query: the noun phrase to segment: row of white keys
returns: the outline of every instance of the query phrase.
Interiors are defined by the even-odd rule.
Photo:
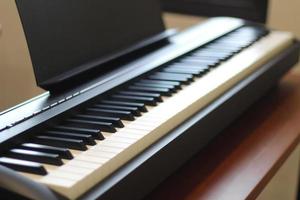
[[[273,32],[266,37],[222,64],[218,67],[203,77],[198,79],[194,82],[169,98],[165,98],[165,101],[157,106],[152,108],[134,121],[125,123],[125,127],[120,129],[114,134],[105,133],[106,139],[97,143],[97,145],[89,147],[88,151],[82,152],[75,152],[75,156],[73,160],[67,161],[65,165],[50,170],[49,174],[36,180],[47,185],[56,191],[72,199],[81,195],[97,183],[102,180],[153,143],[173,129],[195,113],[215,99],[248,75],[257,69],[263,64],[292,43],[293,37],[289,33]]]

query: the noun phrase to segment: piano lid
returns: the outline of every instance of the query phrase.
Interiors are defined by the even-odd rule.
[[[37,84],[44,89],[50,90],[54,84],[58,85],[63,84],[64,81],[95,67],[100,67],[102,63],[121,55],[133,49],[136,44],[140,44],[152,38],[156,38],[165,31],[164,25],[162,21],[160,7],[157,0],[128,0],[124,1],[116,0],[103,1],[95,0],[16,0],[17,5],[26,37],[36,78]]]

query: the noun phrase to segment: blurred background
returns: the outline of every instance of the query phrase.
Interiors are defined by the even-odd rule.
[[[0,19],[5,21],[0,23],[10,22],[6,24],[2,24],[3,30],[0,29],[0,108],[0,112],[6,109],[44,92],[43,90],[39,89],[36,85],[30,59],[24,38],[20,37],[20,27],[16,25],[19,23],[15,8],[10,8],[4,13],[0,13]],[[268,5],[267,24],[268,26],[276,29],[289,31],[292,32],[300,38],[300,15],[299,11],[300,5],[300,0],[291,0],[287,1],[277,0],[270,0]],[[193,15],[174,14],[169,12],[164,12],[164,18],[167,28],[177,28],[181,30],[198,23],[204,20],[205,18]],[[183,2],[195,2],[196,0],[179,0]],[[296,67],[293,72],[300,72],[300,67]],[[4,1],[0,1],[0,6],[3,6]],[[223,1],[216,0],[210,2],[221,2]],[[5,18],[9,18],[9,20],[5,20]],[[163,1],[168,2],[168,0]]]

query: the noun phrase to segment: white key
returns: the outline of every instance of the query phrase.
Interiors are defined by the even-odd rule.
[[[46,184],[55,191],[72,199],[78,197],[130,160],[163,136],[221,95],[241,80],[248,76],[273,57],[277,55],[281,50],[289,46],[293,42],[293,38],[291,34],[275,31],[227,61],[206,75],[197,79],[192,83],[160,104],[156,107],[149,108],[149,112],[138,118],[134,121],[125,123],[125,127],[120,129],[115,134],[105,134],[106,140],[97,142],[97,145],[90,147],[86,152],[77,153],[74,159],[67,162],[64,166],[52,169],[50,174],[46,176],[36,180]],[[71,169],[69,174],[61,174],[69,169]],[[76,173],[76,170],[83,169],[83,173]],[[67,178],[74,173],[76,176]]]

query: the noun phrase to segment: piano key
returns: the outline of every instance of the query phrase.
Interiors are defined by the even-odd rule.
[[[256,42],[257,37],[248,37],[243,39],[239,37],[236,36],[233,36],[229,37],[225,38],[225,37],[215,42],[214,44],[227,44],[236,46],[236,47],[245,45],[246,44],[252,44],[255,40]]]
[[[205,60],[207,61],[197,58],[195,55],[194,57],[190,56],[185,58],[184,58],[180,60],[179,59],[179,63],[192,63],[198,65],[205,65],[210,67],[215,66],[220,62],[216,61],[211,61]]]
[[[225,36],[224,36],[221,38],[215,41],[215,42],[224,41],[237,41],[237,42],[245,40],[244,41],[254,40],[260,37],[259,35],[255,34],[250,34],[244,35],[240,33],[236,33],[238,32]]]
[[[24,144],[17,148],[23,149],[36,151],[41,152],[55,154],[57,154],[61,157],[59,158],[68,159],[72,159],[73,157],[73,156],[70,151],[66,148],[53,147],[44,145],[37,144],[31,143],[24,143]]]
[[[96,121],[85,119],[84,120],[80,119],[68,119],[64,121],[68,126],[72,126],[80,128],[84,128],[93,129],[95,128],[100,130],[103,131],[112,133],[116,132],[116,130],[112,123],[108,122],[104,122]]]
[[[163,96],[171,96],[173,92],[172,93],[171,89],[158,87],[154,87],[138,86],[133,85],[128,87],[129,90],[145,92],[159,93]],[[149,98],[153,98],[155,101],[155,98],[151,97]]]
[[[247,47],[253,43],[244,41],[239,43],[237,42],[227,42],[229,41],[223,42],[219,41],[215,43],[211,46],[218,47],[227,49],[229,48],[233,50],[236,49],[242,49]]]
[[[93,137],[90,135],[79,134],[66,132],[62,131],[47,131],[41,134],[41,135],[57,137],[64,138],[73,139],[77,139],[82,140],[85,144],[90,145],[95,145],[96,143]]]
[[[220,64],[220,63],[222,60],[216,57],[212,57],[202,56],[196,56],[191,54],[190,57],[191,58],[195,58],[201,60],[207,61],[214,62],[218,64]]]
[[[192,53],[192,55],[205,56],[217,56],[220,60],[220,58],[225,57],[231,56],[235,53],[232,52],[238,51],[240,51],[235,48],[234,49],[230,48],[225,48],[217,46],[209,45],[211,46],[207,46],[207,48],[196,51]]]
[[[9,151],[6,156],[12,158],[14,158],[22,160],[31,161],[41,163],[45,163],[54,165],[61,166],[63,163],[58,154],[45,153],[36,151],[20,149],[13,149]]]
[[[7,126],[2,126],[4,127],[0,127],[0,132],[1,132],[7,129]]]
[[[205,49],[206,50],[200,50],[200,52],[214,53],[217,54],[214,56],[219,56],[223,54],[232,55],[236,54],[242,51],[242,49],[240,48],[224,48],[220,46],[216,47],[218,46],[212,46],[214,44],[211,44],[211,46],[207,46]]]
[[[132,122],[128,122],[128,125],[133,128],[128,128],[126,123],[124,128],[118,130],[117,134],[112,134],[103,141],[92,147],[88,151],[80,153],[80,160],[76,157],[59,169],[75,167],[79,168],[83,165],[87,171],[82,176],[78,181],[71,181],[65,178],[61,181],[65,184],[57,183],[60,179],[55,178],[52,174],[47,175],[47,179],[38,180],[39,182],[45,184],[57,192],[71,199],[77,198],[86,192],[96,184],[104,180],[131,159],[138,155],[152,144],[158,141],[173,129],[188,119],[200,110],[208,105],[246,77],[260,69],[261,63],[265,63],[275,56],[285,48],[293,43],[292,35],[275,32],[275,35],[265,38],[259,42],[229,60],[225,62],[202,78],[196,79],[194,83],[190,84],[170,98],[166,98],[164,102],[160,104]],[[84,155],[92,156],[96,156],[101,152],[100,156],[109,151],[111,158],[106,163],[96,164],[87,159],[83,161]],[[127,140],[122,142],[119,137],[123,133],[129,134],[134,133],[136,137],[136,141]],[[134,125],[139,125],[139,129],[144,127],[140,126],[145,123],[146,119],[151,119],[157,122],[145,127],[147,130],[134,129]]]
[[[218,52],[216,56],[218,56],[218,58],[222,61],[224,61],[230,59],[234,54],[230,52],[228,53],[229,52],[224,53]],[[196,52],[191,55],[196,56],[210,56],[215,55],[215,53],[209,52]]]
[[[51,146],[67,148],[71,149],[84,151],[87,150],[87,146],[84,144],[83,140],[73,139],[68,139],[56,137],[46,136],[37,136],[34,138],[34,142],[40,144]]]
[[[236,30],[227,36],[235,36],[246,37],[246,38],[250,36],[253,36],[258,37],[261,33],[261,32],[263,29],[257,27],[249,26],[243,26],[245,27],[241,27],[241,28]]]
[[[169,81],[178,81],[182,84],[186,84],[186,85],[190,83],[187,78],[177,77],[169,77],[157,75],[150,75],[148,78],[148,79],[153,80]]]
[[[175,63],[171,65],[170,64],[167,68],[166,66],[166,69],[184,69],[199,70],[203,70],[203,72],[204,74],[210,71],[210,67],[208,66],[201,66],[189,63]]]
[[[162,76],[170,77],[174,77],[185,78],[189,81],[193,81],[193,77],[194,76],[190,75],[176,74],[164,72],[157,72],[153,74],[156,75],[160,76],[164,77]]]
[[[93,107],[107,109],[120,110],[125,111],[129,111],[135,116],[141,116],[141,112],[137,109],[139,108],[134,107],[122,106],[111,105],[105,104],[97,104]],[[123,94],[123,92],[118,92],[121,94]],[[139,96],[137,93],[135,96]],[[144,96],[146,96],[145,94]]]
[[[234,34],[223,37],[219,40],[216,42],[220,41],[224,41],[228,40],[229,41],[238,42],[242,40],[247,41],[247,42],[250,41],[254,42],[255,41],[261,37],[261,35],[257,34],[258,35],[254,34],[244,34],[244,35],[240,33],[232,33]]]
[[[114,100],[121,101],[137,103],[142,103],[146,105],[155,106],[157,105],[157,103],[154,98],[150,97],[140,97],[136,96],[122,95],[112,95],[112,99]]]
[[[157,80],[175,81],[178,81],[182,83],[183,84],[190,84],[188,83],[192,82],[193,78],[192,76],[188,76],[178,75],[170,73],[166,73],[158,72],[154,74],[149,76],[148,78],[150,79]]]
[[[175,85],[165,84],[161,84],[149,83],[139,82],[135,82],[134,85],[137,86],[147,87],[162,88],[166,88],[170,89],[171,92],[174,93],[178,90],[178,87],[174,86]]]
[[[167,81],[177,81],[181,83],[181,84],[185,84],[186,85],[190,83],[191,81],[186,77],[182,77],[176,76],[178,77],[172,76],[165,76],[158,74],[154,74],[149,76],[148,75],[148,79],[152,80]]]
[[[122,119],[125,120],[133,121],[135,119],[134,116],[131,111],[126,111],[114,109],[105,109],[93,107],[94,108],[89,108],[85,111],[88,113],[93,113],[97,115],[111,117],[117,117]]]
[[[77,119],[90,120],[94,121],[98,121],[112,123],[114,127],[120,128],[124,127],[124,125],[121,120],[120,118],[114,117],[98,116],[99,115],[95,116],[97,115],[78,114],[80,115],[75,115],[74,118]],[[103,134],[101,138],[102,139],[104,139]],[[136,108],[135,106],[134,108]]]
[[[47,173],[47,172],[43,166],[41,164],[33,162],[21,160],[10,158],[4,157],[0,157],[0,165],[2,165],[17,171],[40,175],[46,175]]]
[[[119,94],[124,95],[140,96],[143,97],[152,97],[156,100],[155,101],[159,102],[163,102],[161,95],[162,94],[156,93],[148,93],[144,92],[128,91],[120,91]],[[134,85],[136,85],[135,83]]]
[[[247,43],[251,43],[251,44],[258,38],[256,37],[250,36],[246,38],[238,37],[240,36],[236,36],[232,35],[234,36],[228,36],[221,39],[220,39],[213,44],[232,44],[236,46],[241,45],[243,45]]]
[[[215,44],[211,44],[207,46],[208,48],[217,49],[227,50],[229,53],[233,51],[239,51],[244,48],[235,47],[231,46],[227,46]]]
[[[209,46],[208,46],[204,49],[207,51],[218,52],[223,53],[227,53],[233,55],[238,53],[243,49],[239,48],[236,48],[222,47],[211,45]],[[213,57],[213,55],[210,55],[210,57]],[[215,57],[218,57],[216,54]],[[220,57],[219,58],[220,60]]]
[[[53,131],[57,130],[69,132],[73,133],[84,134],[90,135],[94,137],[95,139],[102,140],[104,139],[104,137],[99,130],[100,129],[94,129],[80,128],[76,127],[60,126],[56,126],[49,130],[55,130]],[[76,117],[77,116],[73,117],[76,118]],[[107,122],[104,120],[103,120],[103,121]]]
[[[217,57],[205,56],[200,56],[202,55],[198,56],[200,55],[191,54],[191,56],[199,59],[205,59],[209,60],[209,59],[213,60],[214,59],[218,60],[217,63],[218,61],[218,65],[222,62],[228,59],[225,57],[219,57],[215,56]]]
[[[103,103],[112,105],[125,106],[137,107],[141,112],[147,112],[147,109],[144,103],[138,103],[132,102],[120,101],[108,100],[104,100],[100,102]]]
[[[266,34],[267,33],[269,32],[266,30],[257,30],[259,29],[255,30],[254,29],[250,30],[247,30],[243,28],[241,29],[237,30],[239,31],[233,32],[233,33],[229,35],[229,37],[240,38],[259,38]]]
[[[176,90],[181,89],[181,83],[177,81],[170,81],[154,80],[147,79],[143,79],[138,82],[139,83],[155,84],[162,85],[170,85],[175,87]]]
[[[195,76],[202,76],[200,75],[204,74],[204,70],[200,70],[190,69],[187,68],[187,69],[166,68],[162,70],[165,72],[179,73],[184,74],[191,74]]]
[[[173,71],[173,73],[184,73],[184,70],[190,71],[190,72],[193,76],[200,77],[204,75],[210,71],[211,69],[207,70],[209,69],[202,69],[197,67],[181,65],[177,65],[175,66],[171,66],[164,69],[167,71],[171,71],[169,72]],[[199,73],[195,75],[194,74],[195,72]]]

